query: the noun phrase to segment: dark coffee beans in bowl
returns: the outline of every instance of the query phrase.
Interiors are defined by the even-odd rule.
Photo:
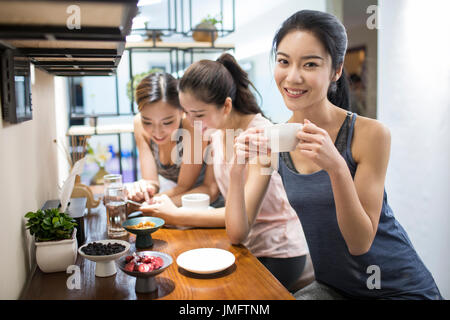
[[[105,244],[93,242],[91,243],[81,249],[83,253],[87,255],[102,256],[115,254],[121,252],[125,250],[125,246],[118,243],[109,243],[105,245]]]

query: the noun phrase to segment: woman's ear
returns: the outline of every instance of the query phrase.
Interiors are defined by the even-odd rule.
[[[343,70],[344,65],[342,63],[336,70],[336,71],[332,79],[332,81],[337,82],[340,78],[342,76]]]
[[[224,104],[224,111],[225,115],[227,115],[231,112],[232,108],[232,99],[229,97],[227,97]]]

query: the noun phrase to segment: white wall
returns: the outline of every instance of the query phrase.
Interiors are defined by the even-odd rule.
[[[395,1],[380,1],[379,11],[380,27],[379,31],[378,74],[378,118],[390,128],[392,137],[391,159],[387,177],[386,186],[389,200],[397,218],[406,229],[418,253],[434,276],[443,296],[450,299],[450,260],[448,248],[450,244],[449,199],[449,121],[450,97],[448,93],[450,86],[450,44],[447,33],[450,28],[448,15],[450,11],[450,2],[445,0],[431,0],[427,1],[411,0],[397,0]]]
[[[54,77],[36,68],[35,83],[32,87],[33,113],[33,120],[14,125],[0,121],[0,199],[1,207],[0,212],[2,220],[0,227],[1,240],[0,249],[2,256],[0,260],[0,299],[17,299],[34,264],[34,246],[28,233],[25,229],[25,220],[23,216],[29,211],[40,209],[46,200],[58,198],[58,175],[57,146],[53,141],[56,137],[56,129],[54,91]]]
[[[66,134],[68,130],[68,116],[69,108],[68,83],[66,77],[54,77],[54,86],[55,108],[55,121],[56,141],[58,153],[58,186],[62,187],[65,180],[68,176],[71,168],[70,162],[67,160],[70,158],[69,139]]]
[[[376,29],[367,29],[366,22],[369,16],[366,12],[367,8],[371,5],[377,4],[377,0],[347,0],[343,2],[343,7],[344,17],[343,21],[347,31],[348,39],[348,49],[365,46],[366,50],[366,111],[363,116],[372,118],[376,118],[377,114],[377,61],[378,63],[377,54],[377,37],[378,33]]]

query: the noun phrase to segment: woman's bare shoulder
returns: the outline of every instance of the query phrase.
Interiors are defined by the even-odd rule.
[[[373,119],[361,116],[358,116],[355,122],[352,147],[353,158],[358,162],[365,154],[373,155],[385,153],[389,153],[390,149],[391,136],[389,128],[378,120]]]

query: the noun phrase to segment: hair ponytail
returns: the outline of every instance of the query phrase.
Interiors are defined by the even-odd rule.
[[[248,74],[241,68],[233,56],[224,52],[216,61],[206,60],[200,60],[190,66],[186,71],[180,81],[179,90],[183,92],[188,91],[198,99],[206,103],[214,104],[219,107],[223,106],[227,97],[231,98],[235,110],[243,114],[253,114],[262,113],[254,95],[250,89],[250,85],[257,93],[257,90],[248,78]]]
[[[349,82],[345,70],[343,69],[341,76],[337,81],[332,83],[329,88],[327,96],[329,101],[335,105],[345,110],[349,110],[350,104],[351,103],[350,98],[350,93]]]

